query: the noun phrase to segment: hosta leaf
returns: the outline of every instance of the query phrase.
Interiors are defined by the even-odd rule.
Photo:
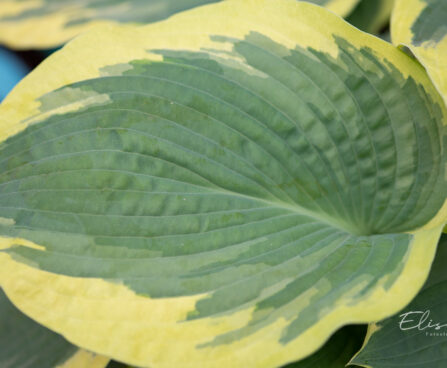
[[[50,48],[61,45],[75,36],[99,24],[112,23],[137,23],[146,24],[164,19],[176,13],[199,6],[221,1],[223,0],[0,0],[0,42],[14,48]]]
[[[342,16],[347,16],[354,8],[359,2],[361,0],[303,0],[305,1],[319,5],[319,6],[323,6],[332,11]]]
[[[61,45],[75,36],[97,25],[112,23],[135,23],[146,24],[164,19],[176,13],[200,6],[218,2],[224,0],[0,0],[0,42],[14,48],[51,48]],[[348,15],[359,0],[306,0],[324,6],[342,16]]]
[[[58,367],[63,368],[104,368],[108,363],[109,359],[81,350],[67,342],[64,338],[40,325],[35,322],[16,309],[8,299],[0,288],[0,366],[3,368],[54,368]]]
[[[424,287],[411,304],[395,316],[379,323],[370,325],[367,339],[365,345],[359,353],[351,362],[365,367],[380,368],[396,368],[400,367],[427,368],[443,368],[447,366],[447,298],[447,275],[446,271],[447,263],[447,236],[443,235],[429,278]]]
[[[354,354],[358,352],[362,345],[362,340],[365,335],[363,326],[347,326],[336,332],[324,346],[311,356],[301,361],[284,366],[283,368],[345,368],[348,363]]]
[[[348,22],[360,29],[373,34],[377,33],[383,29],[388,24],[394,3],[394,0],[362,0],[356,7],[350,15],[346,18]]]
[[[392,42],[396,45],[402,45],[407,46],[426,68],[435,85],[438,89],[447,103],[447,9],[447,2],[444,0],[396,0],[396,5],[393,11],[391,30]]]
[[[143,27],[107,27],[81,36],[48,59],[13,91],[0,108],[2,135],[0,150],[0,209],[1,223],[0,282],[14,303],[33,318],[85,348],[136,366],[165,367],[274,367],[304,358],[320,347],[342,324],[380,320],[398,311],[414,297],[427,275],[446,216],[445,106],[420,65],[389,44],[361,32],[322,8],[302,1],[229,1],[183,13],[167,21]]]

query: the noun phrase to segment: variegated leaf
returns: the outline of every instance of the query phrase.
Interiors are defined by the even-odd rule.
[[[176,13],[200,6],[218,2],[224,0],[0,0],[0,42],[12,48],[25,49],[32,48],[51,48],[61,45],[75,36],[87,30],[99,25],[121,23],[135,23],[146,24],[164,19]],[[324,6],[342,16],[348,15],[359,0],[306,0]]]
[[[21,83],[1,105],[0,210],[1,221],[0,284],[24,312],[82,347],[137,366],[162,367],[273,367],[299,360],[315,352],[341,325],[379,320],[397,312],[415,296],[427,275],[446,216],[446,112],[442,100],[420,65],[391,45],[358,30],[319,6],[293,0],[230,0],[181,14],[163,22],[143,27],[107,27],[82,35],[51,57]]]
[[[146,24],[164,19],[176,13],[200,6],[217,2],[223,0],[0,0],[0,42],[12,48],[24,49],[45,48],[51,48],[59,46],[80,33],[99,25],[118,23],[137,23]]]
[[[408,47],[424,66],[444,99],[447,103],[447,1],[443,0],[396,0],[396,5],[393,12],[391,30],[392,42],[396,45],[402,45]]]

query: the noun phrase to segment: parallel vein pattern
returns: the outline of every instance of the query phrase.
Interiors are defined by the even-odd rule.
[[[250,31],[242,37],[215,32],[206,37],[206,46],[195,49],[145,47],[146,57],[103,67],[97,77],[78,81],[40,97],[39,113],[28,127],[0,144],[0,233],[4,239],[15,239],[0,254],[48,279],[54,275],[68,276],[67,289],[48,288],[52,299],[72,292],[76,279],[94,286],[74,292],[73,303],[95,300],[86,314],[68,307],[70,317],[87,320],[98,303],[102,305],[100,280],[134,293],[129,308],[141,302],[146,307],[123,317],[123,324],[136,325],[127,336],[117,336],[122,321],[112,321],[111,335],[85,345],[91,347],[110,341],[110,348],[99,352],[118,355],[114,358],[138,365],[167,367],[187,360],[187,366],[196,367],[212,361],[213,366],[272,366],[291,362],[290,356],[274,358],[337,308],[356,306],[379,290],[388,291],[402,275],[416,242],[414,232],[436,217],[446,198],[445,116],[435,93],[410,73],[406,74],[367,45],[357,46],[336,35],[323,39],[334,46],[336,53],[308,47],[287,47],[263,32]],[[342,20],[308,4],[287,2],[289,6],[321,13],[336,23]],[[416,69],[417,65],[392,48],[397,56]],[[77,341],[93,341],[83,332],[73,337]],[[95,325],[110,323],[108,311]],[[138,348],[131,343],[148,335]],[[265,342],[277,348],[262,352]],[[167,336],[176,336],[175,351]],[[330,334],[319,334],[315,346]],[[122,351],[114,342],[125,341]]]

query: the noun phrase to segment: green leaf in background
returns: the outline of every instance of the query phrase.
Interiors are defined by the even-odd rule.
[[[391,29],[391,37],[393,44],[407,46],[417,58],[423,64],[447,104],[447,101],[447,5],[447,1],[443,0],[396,0],[396,5],[393,11]]]
[[[342,325],[380,320],[397,312],[417,294],[428,274],[446,216],[446,113],[443,102],[420,65],[391,45],[354,28],[333,13],[310,3],[284,0],[228,1],[182,13],[166,21],[142,27],[109,26],[83,35],[46,60],[13,91],[0,107],[0,249],[0,283],[19,309],[84,348],[132,365],[150,367],[274,367],[302,359],[314,352]]]
[[[349,23],[366,32],[376,34],[382,30],[388,24],[394,3],[394,0],[362,0],[356,7],[350,15],[346,18]]]
[[[66,341],[64,338],[42,326],[26,316],[13,306],[0,288],[0,367],[5,368],[54,368],[58,367],[63,368],[104,368],[110,359],[104,357],[98,356],[79,349]]]
[[[377,368],[405,368],[409,367],[416,368],[446,368],[447,362],[447,236],[443,234],[429,278],[424,287],[414,300],[403,310],[395,316],[386,320],[370,326],[368,335],[365,345],[352,361],[352,363],[366,367]]]
[[[323,347],[311,356],[301,361],[284,366],[283,368],[345,368],[348,363],[354,354],[358,352],[362,345],[365,334],[365,326],[348,326],[337,331]]]

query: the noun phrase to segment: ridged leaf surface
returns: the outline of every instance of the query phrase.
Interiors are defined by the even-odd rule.
[[[398,312],[416,294],[426,279],[445,217],[446,179],[445,108],[422,68],[409,57],[388,44],[355,29],[325,9],[299,1],[257,1],[229,1],[192,11],[155,25],[143,27],[107,27],[78,38],[48,60],[13,91],[1,107],[3,133],[0,148],[1,283],[14,303],[34,318],[83,347],[137,366],[164,367],[274,367],[304,358],[319,348],[338,327],[351,322],[371,322]]]

